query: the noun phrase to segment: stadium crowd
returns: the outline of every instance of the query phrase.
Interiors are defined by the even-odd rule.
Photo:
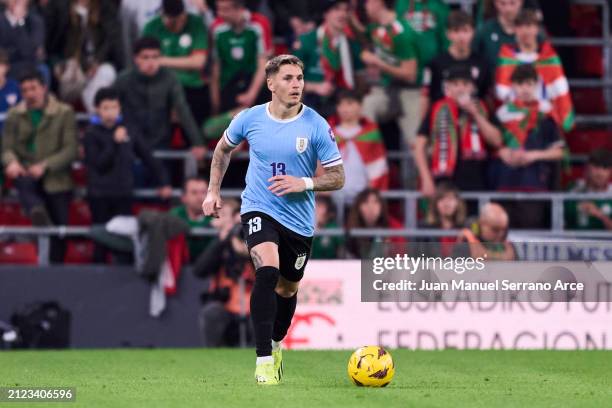
[[[190,260],[202,277],[209,273],[210,265],[239,265],[225,268],[229,278],[238,276],[251,265],[243,260],[244,250],[231,232],[238,203],[231,202],[222,222],[203,217],[200,205],[206,195],[209,153],[236,112],[269,99],[264,76],[264,64],[273,54],[294,53],[305,62],[304,102],[327,118],[340,147],[346,174],[346,187],[337,193],[317,196],[317,228],[403,228],[402,208],[380,196],[384,190],[419,190],[425,198],[419,207],[419,227],[461,231],[459,241],[505,243],[509,228],[550,228],[550,203],[509,201],[479,209],[460,197],[466,191],[545,192],[571,188],[577,192],[608,192],[610,199],[566,202],[566,229],[612,230],[611,153],[603,150],[591,151],[583,177],[574,177],[574,187],[562,182],[568,167],[568,142],[574,127],[574,106],[562,60],[550,41],[551,33],[562,33],[569,25],[569,3],[513,0],[476,1],[471,14],[440,0],[321,0],[288,2],[275,0],[3,0],[0,15],[0,127],[2,131],[2,199],[0,205],[6,225],[96,225],[152,207],[166,210],[192,227],[214,227],[216,237],[187,237]],[[374,238],[320,236],[313,245],[313,258],[364,257],[370,252]],[[103,244],[87,245],[86,257],[62,240],[54,239],[50,248],[52,262],[79,261],[112,262],[117,261]],[[199,163],[195,174],[186,174],[179,162],[155,158],[153,151],[183,150]],[[223,187],[242,188],[247,161],[233,161]],[[400,151],[410,163],[406,173],[388,157],[388,151]],[[135,199],[134,190],[156,189],[156,199]],[[172,208],[172,188],[183,189],[179,205]],[[547,18],[547,3],[556,3],[556,18]],[[23,217],[9,215],[16,202]]]

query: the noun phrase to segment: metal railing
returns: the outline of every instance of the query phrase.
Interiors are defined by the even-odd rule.
[[[29,237],[37,239],[38,255],[38,266],[49,266],[50,241],[51,237],[67,238],[88,237],[91,233],[90,227],[69,227],[65,226],[53,227],[14,227],[0,226],[0,236],[12,236]],[[328,236],[349,238],[354,237],[365,237],[382,238],[403,237],[411,239],[426,239],[448,237],[456,237],[461,231],[457,229],[444,230],[436,229],[391,229],[375,228],[371,229],[361,228],[348,229],[340,228],[330,228],[316,231],[314,236]],[[513,235],[519,235],[524,241],[524,237],[533,236],[543,240],[565,240],[569,239],[586,240],[612,240],[612,233],[597,231],[569,231],[553,232],[546,230],[518,230],[509,235],[509,240],[513,243]],[[218,232],[213,228],[194,228],[189,233],[195,236],[217,236]]]

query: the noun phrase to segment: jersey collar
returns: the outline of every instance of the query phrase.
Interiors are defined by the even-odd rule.
[[[306,105],[302,103],[302,108],[299,113],[295,116],[291,118],[287,119],[279,119],[274,117],[271,113],[269,109],[270,102],[268,102],[267,104],[266,102],[265,110],[268,117],[272,120],[279,123],[289,123],[294,121],[298,119],[302,116],[306,109]]]

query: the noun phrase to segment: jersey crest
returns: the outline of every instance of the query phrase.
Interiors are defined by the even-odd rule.
[[[308,139],[304,137],[297,137],[296,140],[296,148],[297,152],[301,154],[302,153],[305,151],[306,151],[308,144]]]
[[[299,270],[304,266],[307,256],[307,254],[300,254],[297,258],[294,267],[294,269]]]

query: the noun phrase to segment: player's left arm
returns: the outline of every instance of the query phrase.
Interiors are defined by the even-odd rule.
[[[341,189],[344,185],[345,181],[345,175],[344,171],[343,164],[338,165],[329,167],[323,167],[324,174],[320,176],[312,178],[313,186],[313,190],[318,191],[332,191]]]
[[[344,186],[345,176],[343,164],[336,165],[324,168],[324,174],[320,176],[311,178],[303,177],[301,178],[288,175],[279,175],[271,177],[268,181],[272,183],[268,188],[270,191],[278,196],[283,196],[290,193],[299,193],[307,190],[322,191],[328,191],[339,190]]]

